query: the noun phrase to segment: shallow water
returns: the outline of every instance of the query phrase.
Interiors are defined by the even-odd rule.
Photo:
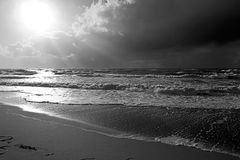
[[[195,147],[207,150],[226,152],[233,154],[240,155],[240,136],[239,107],[240,101],[239,97],[240,91],[240,69],[208,69],[174,70],[152,69],[126,69],[104,70],[71,69],[67,70],[43,69],[36,70],[0,70],[0,91],[2,92],[1,99],[10,102],[16,97],[21,99],[21,103],[31,105],[30,110],[34,112],[39,112],[71,119],[76,121],[83,122],[117,130],[122,132],[123,134],[119,136],[166,143],[174,145],[183,145]]]

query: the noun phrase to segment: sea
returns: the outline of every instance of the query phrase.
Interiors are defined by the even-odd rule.
[[[193,147],[208,151],[222,152],[240,157],[240,69],[235,68],[215,69],[110,69],[49,69],[0,69],[0,101],[6,103],[20,106],[25,110],[31,112],[36,112],[93,126],[93,130],[104,132],[104,128],[113,130],[118,132],[106,132],[107,135],[122,138],[129,138],[144,141],[148,141],[173,145]]]

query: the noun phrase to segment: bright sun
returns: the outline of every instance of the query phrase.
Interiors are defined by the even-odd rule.
[[[56,19],[57,17],[53,7],[52,8],[49,4],[42,2],[44,1],[36,0],[31,0],[24,2],[20,7],[20,18],[23,24],[28,30],[37,34],[42,34],[54,28],[56,23]]]

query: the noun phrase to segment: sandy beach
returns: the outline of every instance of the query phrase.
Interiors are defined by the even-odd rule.
[[[28,160],[38,160],[42,159],[57,160],[157,160],[161,159],[162,160],[206,160],[204,159],[213,160],[233,160],[239,158],[220,153],[207,152],[192,148],[166,145],[161,143],[147,142],[129,139],[111,137],[88,131],[82,130],[81,127],[75,127],[71,124],[72,122],[65,120],[47,116],[47,115],[25,112],[18,108],[13,106],[9,106],[1,104],[0,109],[0,124],[1,128],[0,133],[0,159],[9,160],[17,160],[21,159]]]

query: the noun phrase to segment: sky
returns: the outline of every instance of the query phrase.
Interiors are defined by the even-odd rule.
[[[96,1],[87,0],[0,0],[0,68],[112,68],[213,68],[240,67],[240,0],[94,0]],[[23,16],[21,8],[24,4],[31,4],[31,1],[36,1],[47,6],[50,11],[44,10],[44,8],[36,13],[33,5],[23,10],[28,12]],[[51,16],[54,20],[54,24],[42,32],[44,25],[51,24],[45,20]],[[43,17],[47,12],[47,16]]]

